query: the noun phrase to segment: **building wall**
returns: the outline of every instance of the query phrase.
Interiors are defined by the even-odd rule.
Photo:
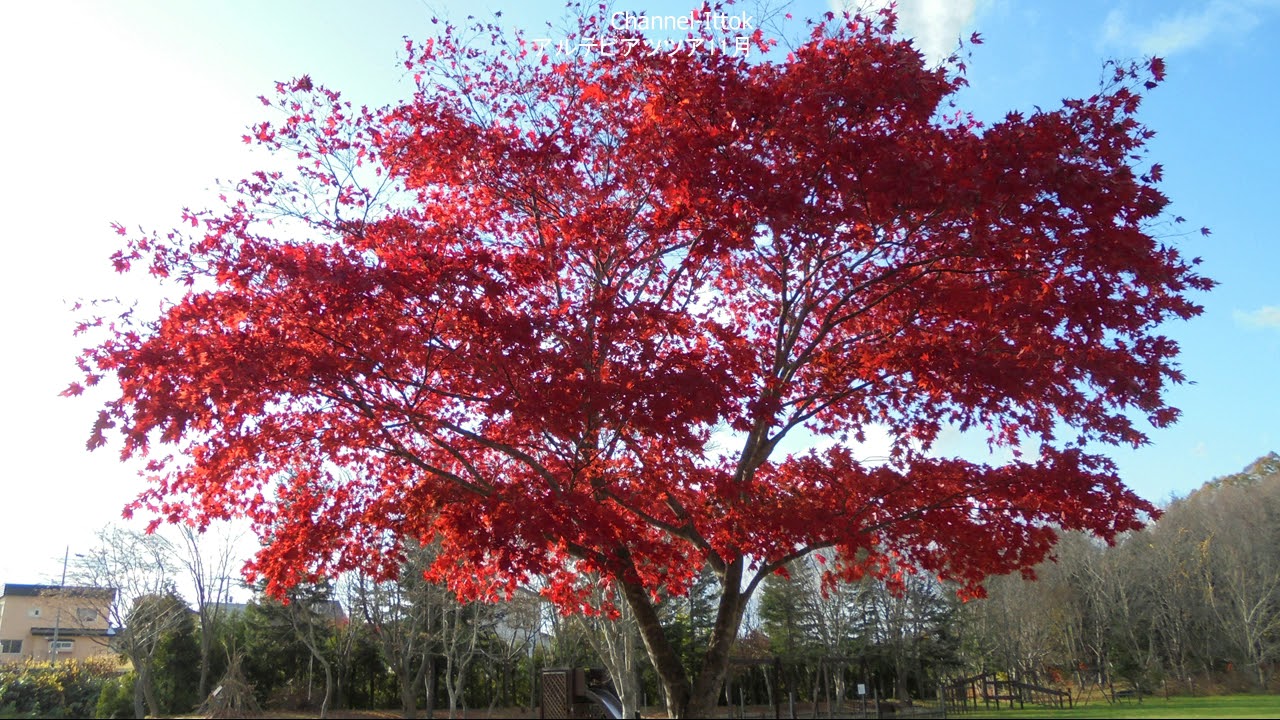
[[[7,585],[0,586],[0,662],[14,662],[26,659],[49,660],[82,659],[111,652],[108,646],[109,637],[105,635],[109,628],[106,611],[114,592],[95,588],[67,588],[61,591],[55,586]],[[52,631],[56,626],[60,648],[54,653]]]

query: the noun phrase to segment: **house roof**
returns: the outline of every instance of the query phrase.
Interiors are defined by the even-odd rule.
[[[117,631],[113,628],[83,628],[72,626],[70,627],[60,627],[56,629],[52,627],[34,627],[30,629],[30,634],[34,636],[51,636],[56,635],[60,637],[85,637],[89,636],[98,637],[113,637]]]
[[[35,597],[48,594],[73,595],[104,598],[114,598],[116,589],[87,586],[69,586],[38,584],[27,584],[5,583],[0,585],[0,597],[11,596],[20,596]]]

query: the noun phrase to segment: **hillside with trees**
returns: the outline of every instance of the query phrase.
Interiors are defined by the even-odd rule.
[[[1280,649],[1280,457],[1273,451],[1235,474],[1214,479],[1192,493],[1168,504],[1159,518],[1141,530],[1124,535],[1111,547],[1071,534],[1057,547],[1056,560],[1036,567],[1036,583],[1008,576],[990,581],[988,599],[963,607],[961,626],[967,667],[1006,669],[1030,679],[1071,681],[1078,687],[1112,688],[1116,683],[1152,690],[1199,693],[1223,690],[1275,691]]]

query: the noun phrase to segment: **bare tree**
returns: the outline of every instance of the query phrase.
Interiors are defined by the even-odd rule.
[[[1205,566],[1206,591],[1210,606],[1236,656],[1252,667],[1258,688],[1265,691],[1269,684],[1272,663],[1280,659],[1280,544],[1280,474],[1268,487],[1245,487],[1226,485],[1216,488],[1206,516],[1211,524],[1203,542],[1208,561]]]
[[[1159,592],[1155,594],[1153,618],[1168,668],[1189,690],[1194,691],[1193,673],[1210,669],[1220,635],[1206,589],[1205,576],[1208,559],[1204,542],[1205,520],[1200,503],[1181,500],[1171,504],[1160,520],[1145,532],[1148,537],[1148,565],[1158,574]]]
[[[1100,585],[1104,588],[1107,605],[1111,611],[1110,623],[1113,640],[1112,669],[1117,676],[1129,681],[1138,691],[1139,703],[1143,692],[1151,691],[1162,673],[1163,660],[1157,637],[1155,620],[1159,606],[1157,598],[1164,590],[1152,571],[1149,536],[1144,531],[1127,535],[1115,546],[1106,550],[1099,565]]]
[[[1054,628],[1051,615],[1045,611],[1047,606],[1045,587],[1016,575],[993,578],[988,581],[989,598],[974,604],[974,612],[982,617],[979,623],[989,635],[989,655],[981,659],[988,668],[1010,670],[1023,677],[1030,676],[1043,666],[1049,655]]]
[[[360,622],[352,622],[345,609],[355,607],[357,600],[357,578],[355,573],[344,573],[337,578],[335,596],[336,602],[329,603],[328,612],[331,621],[332,655],[335,665],[336,676],[334,701],[341,703],[350,703],[349,693],[353,689],[348,685],[351,680],[358,649],[361,639],[368,640],[368,626]]]
[[[200,646],[200,668],[198,696],[202,700],[207,697],[209,690],[211,659],[218,626],[225,615],[231,584],[231,567],[236,558],[235,548],[238,537],[221,532],[212,538],[203,530],[199,530],[188,525],[178,525],[177,530],[183,551],[176,556],[193,588],[196,613],[199,620]]]
[[[528,590],[522,590],[513,595],[509,600],[497,604],[493,609],[496,619],[486,654],[491,664],[497,666],[501,673],[501,693],[494,692],[491,702],[491,711],[501,694],[505,706],[510,704],[514,682],[513,671],[522,657],[531,657],[542,634],[542,599]]]
[[[141,533],[116,526],[107,526],[97,532],[97,544],[88,552],[76,555],[72,573],[75,582],[80,585],[113,588],[117,591],[115,601],[95,609],[109,619],[116,632],[114,644],[131,662],[137,674],[134,697],[134,712],[137,717],[144,717],[148,712],[156,717],[163,713],[156,695],[154,679],[154,659],[162,637],[181,620],[181,613],[187,610],[183,602],[158,602],[161,598],[178,596],[175,589],[176,569],[173,564],[174,547],[159,535]]]
[[[572,618],[604,666],[621,702],[624,717],[634,717],[640,708],[642,691],[640,683],[641,663],[647,663],[648,659],[643,648],[638,626],[630,607],[618,594],[614,588],[597,585],[592,602],[598,607],[609,605],[616,608],[618,614],[612,617],[605,614],[579,615]]]
[[[870,580],[859,583],[836,581],[823,584],[824,559],[820,561],[817,555],[812,554],[796,562],[808,566],[808,571],[793,574],[793,581],[803,583],[805,591],[803,597],[805,608],[804,614],[809,620],[811,639],[826,658],[848,657],[853,654],[856,637],[866,629],[867,616],[860,612],[860,600],[875,583]],[[830,662],[824,662],[819,669],[826,674],[825,685],[834,692],[834,705],[830,711],[839,714],[846,691],[845,673],[832,666]]]
[[[434,547],[409,548],[398,582],[376,582],[365,576],[355,577],[354,609],[358,611],[378,642],[397,680],[403,717],[411,719],[417,716],[418,688],[433,674],[435,642],[443,605],[447,600],[447,589],[430,583],[423,578],[423,572],[434,557]],[[428,684],[427,712],[432,713],[434,682]]]
[[[455,596],[448,595],[439,610],[439,623],[442,653],[445,661],[444,681],[449,703],[449,718],[456,717],[460,708],[465,712],[464,688],[471,665],[481,649],[479,640],[484,633],[491,630],[495,620],[491,606],[481,602],[465,603],[458,601]]]
[[[1078,686],[1112,688],[1113,679],[1126,679],[1138,689],[1149,689],[1161,675],[1171,673],[1194,690],[1193,677],[1197,670],[1213,674],[1233,665],[1248,670],[1247,680],[1259,689],[1269,689],[1280,654],[1280,456],[1272,454],[1259,459],[1242,472],[1211,481],[1187,497],[1173,501],[1150,527],[1119,537],[1112,547],[1077,533],[1065,533],[1055,549],[1055,560],[1035,568],[1040,580],[1032,585],[1015,578],[994,578],[988,582],[989,598],[965,608],[969,642],[986,643],[975,656],[979,664],[993,660],[1026,672],[1045,666],[1081,668]]]
[[[309,650],[313,661],[320,665],[324,678],[324,692],[319,713],[321,719],[327,718],[333,702],[336,683],[334,662],[326,647],[343,615],[340,605],[333,597],[333,586],[326,581],[317,584],[296,586],[288,591],[285,614],[296,636]]]

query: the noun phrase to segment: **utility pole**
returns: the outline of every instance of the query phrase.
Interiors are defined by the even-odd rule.
[[[64,600],[66,575],[69,556],[69,544],[64,553],[64,560],[61,579],[59,586],[57,600],[57,609],[55,615],[55,624],[49,652],[50,662],[56,660],[56,655],[58,646],[60,630],[60,622],[62,610],[62,604]]]

